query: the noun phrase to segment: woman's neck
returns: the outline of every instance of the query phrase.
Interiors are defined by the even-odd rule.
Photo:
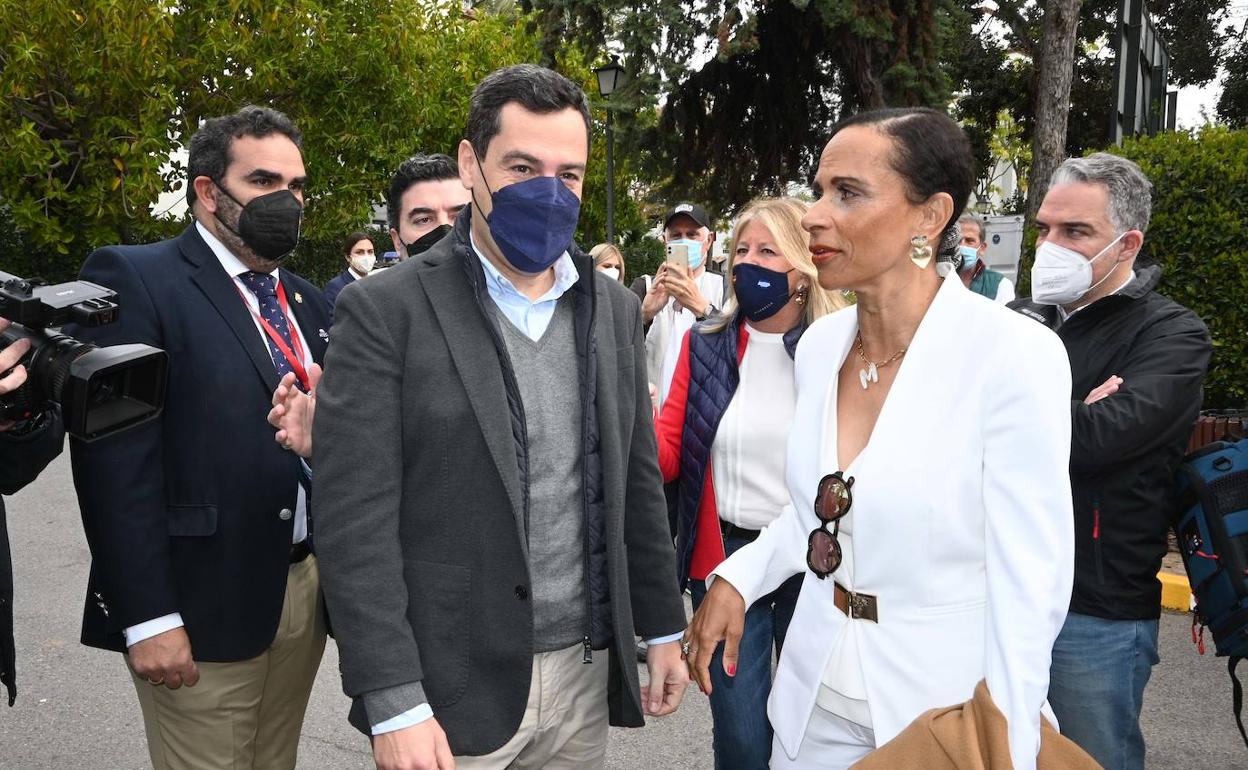
[[[865,355],[872,361],[883,361],[903,349],[908,348],[918,327],[940,288],[941,280],[934,271],[917,269],[906,263],[900,270],[880,276],[877,281],[856,290],[858,321]]]

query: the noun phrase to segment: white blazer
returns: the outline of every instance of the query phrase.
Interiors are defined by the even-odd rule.
[[[833,577],[819,581],[806,565],[807,537],[819,525],[812,504],[819,479],[840,468],[821,448],[835,446],[838,371],[853,350],[858,324],[854,306],[824,317],[807,329],[796,352],[796,412],[787,451],[787,480],[792,502],[754,543],[739,550],[713,572],[735,586],[749,605],[796,573],[806,573],[769,699],[768,713],[777,738],[791,759],[797,756],[835,641],[846,623],[856,636],[872,724],[878,746],[890,740],[925,710],[967,701],[979,679],[986,678],[992,697],[1007,718],[1012,759],[1017,770],[1032,770],[1039,747],[1039,719],[1046,702],[1052,646],[1067,614],[1073,580],[1074,540],[1069,464],[1071,372],[1064,348],[1052,331],[965,289],[955,272],[945,281],[914,336],[869,441],[853,468],[853,589],[877,597],[879,622],[847,618],[834,604]]]

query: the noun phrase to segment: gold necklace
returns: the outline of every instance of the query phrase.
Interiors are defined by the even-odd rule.
[[[870,360],[865,355],[862,337],[860,330],[857,335],[857,355],[867,366],[859,371],[859,381],[864,390],[868,389],[870,383],[879,381],[879,370],[893,363],[906,353],[908,348],[903,347],[882,363],[877,363]]]

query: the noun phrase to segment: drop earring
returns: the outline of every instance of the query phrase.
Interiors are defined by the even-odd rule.
[[[915,265],[920,269],[924,269],[930,264],[933,254],[932,248],[929,244],[927,236],[921,235],[917,235],[911,238],[911,245],[910,258]]]
[[[806,285],[798,286],[794,299],[795,303],[800,306],[806,305],[808,288]]]

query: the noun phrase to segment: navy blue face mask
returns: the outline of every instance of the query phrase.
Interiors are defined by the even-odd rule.
[[[733,286],[738,305],[741,311],[750,321],[759,322],[769,318],[781,309],[794,296],[789,290],[787,274],[793,270],[783,272],[771,270],[751,263],[740,263],[733,267]]]
[[[503,187],[496,194],[486,185],[494,205],[486,219],[492,237],[507,261],[518,271],[531,274],[540,273],[552,266],[571,245],[579,217],[580,199],[557,177],[539,176]]]

